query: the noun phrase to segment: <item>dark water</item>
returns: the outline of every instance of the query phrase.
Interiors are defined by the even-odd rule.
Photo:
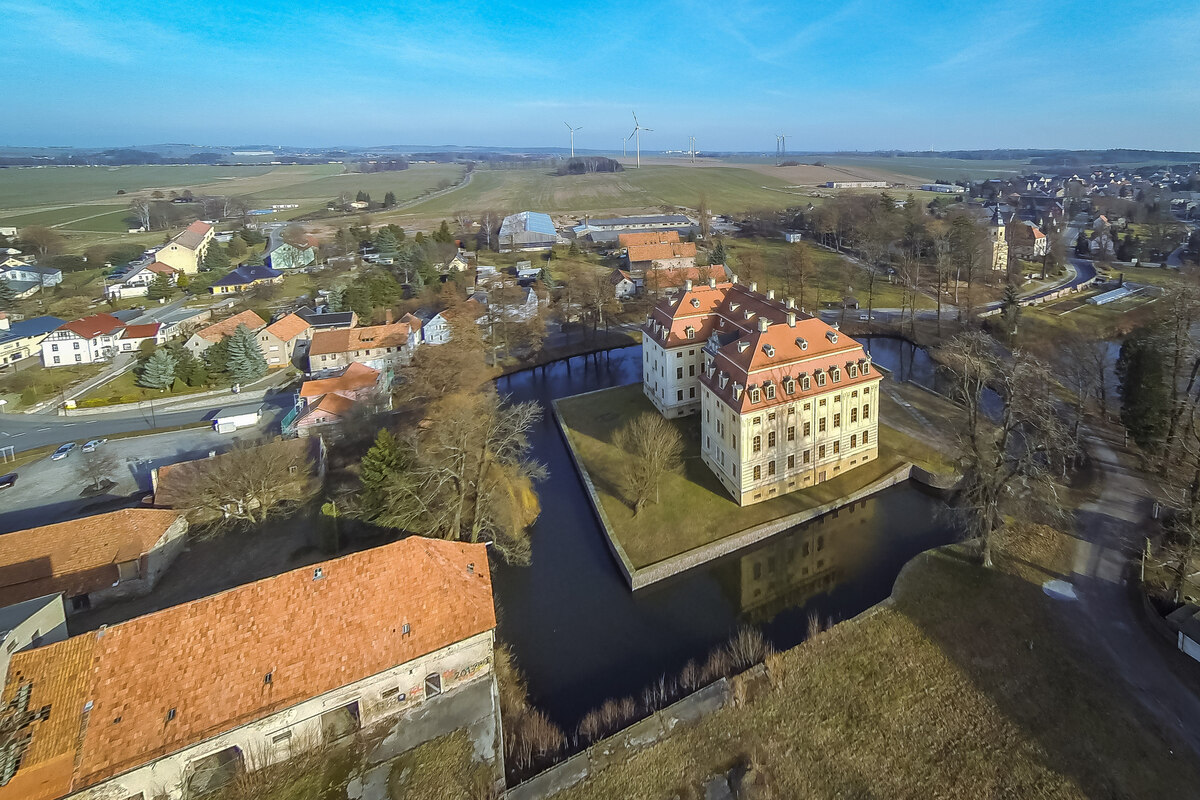
[[[909,382],[923,386],[945,395],[950,395],[952,391],[950,378],[938,365],[925,348],[895,336],[865,336],[860,338],[875,363],[890,371],[894,380]],[[991,419],[998,420],[1003,410],[1002,397],[992,389],[985,389],[982,400],[982,410]]]
[[[538,488],[543,510],[533,532],[533,564],[528,567],[499,566],[494,573],[500,639],[510,644],[528,677],[534,701],[567,731],[573,730],[580,716],[610,697],[636,696],[662,674],[673,675],[690,659],[702,660],[743,622],[759,626],[778,649],[793,646],[805,637],[809,612],[837,620],[849,618],[888,596],[900,567],[918,552],[952,541],[954,532],[940,514],[943,503],[904,483],[847,509],[633,594],[619,573],[549,409],[552,398],[639,381],[641,349],[637,346],[579,358],[500,379],[499,389],[515,401],[536,400],[548,408],[546,416],[533,433],[534,456],[549,468],[550,479]]]

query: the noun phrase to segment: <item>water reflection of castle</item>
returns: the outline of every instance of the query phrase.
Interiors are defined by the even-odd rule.
[[[856,573],[872,549],[872,535],[879,526],[872,524],[877,505],[874,499],[868,497],[771,538],[740,557],[738,578],[735,596],[742,616],[750,623],[765,623],[786,609],[804,605],[816,596],[828,592]]]

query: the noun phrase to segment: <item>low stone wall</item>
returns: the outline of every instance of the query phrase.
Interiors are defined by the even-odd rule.
[[[229,398],[224,405],[232,406],[246,404],[253,401],[264,399],[271,390],[265,389],[246,391],[234,394],[228,388],[195,394],[176,402],[167,399],[151,401],[143,401],[94,407],[67,409],[60,408],[58,412],[61,416],[75,417],[144,411],[149,412],[152,406],[155,412],[164,414],[207,407],[219,408],[212,403],[213,398],[220,397]]]
[[[611,736],[507,791],[504,797],[508,800],[535,800],[552,796],[573,786],[609,766],[626,760],[635,753],[670,737],[680,726],[693,723],[724,707],[729,701],[731,694],[729,680],[723,678]]]

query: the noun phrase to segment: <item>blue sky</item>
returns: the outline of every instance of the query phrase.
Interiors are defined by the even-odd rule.
[[[1200,149],[1200,2],[829,2],[795,3],[689,2],[358,3],[242,2],[0,0],[0,74],[5,75],[0,144],[108,146],[164,142],[320,145],[427,144],[566,146],[565,120],[582,127],[576,146],[615,150],[632,127],[631,108],[653,132],[642,137],[645,149],[684,148],[693,134],[700,149],[773,150],[775,132],[788,133],[789,150],[1030,147]]]

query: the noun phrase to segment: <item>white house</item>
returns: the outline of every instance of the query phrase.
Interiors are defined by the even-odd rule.
[[[147,295],[150,285],[161,275],[165,275],[172,284],[176,283],[179,271],[170,266],[156,261],[151,263],[133,267],[122,276],[114,283],[107,286],[105,291],[108,298],[115,299]]]
[[[14,291],[18,299],[25,299],[40,291],[43,287],[47,288],[60,284],[62,280],[62,272],[57,269],[36,266],[28,263],[18,258],[8,258],[0,267],[0,280],[4,280]]]
[[[41,343],[41,354],[43,365],[48,367],[95,363],[109,360],[119,352],[136,352],[142,343],[150,339],[160,344],[166,339],[162,324],[157,323],[127,326],[111,314],[102,313],[93,315],[69,322],[49,334]]]
[[[423,322],[421,329],[422,340],[423,344],[437,345],[444,344],[450,341],[452,336],[450,324],[442,312],[434,313],[428,311],[420,312],[416,314]]]

